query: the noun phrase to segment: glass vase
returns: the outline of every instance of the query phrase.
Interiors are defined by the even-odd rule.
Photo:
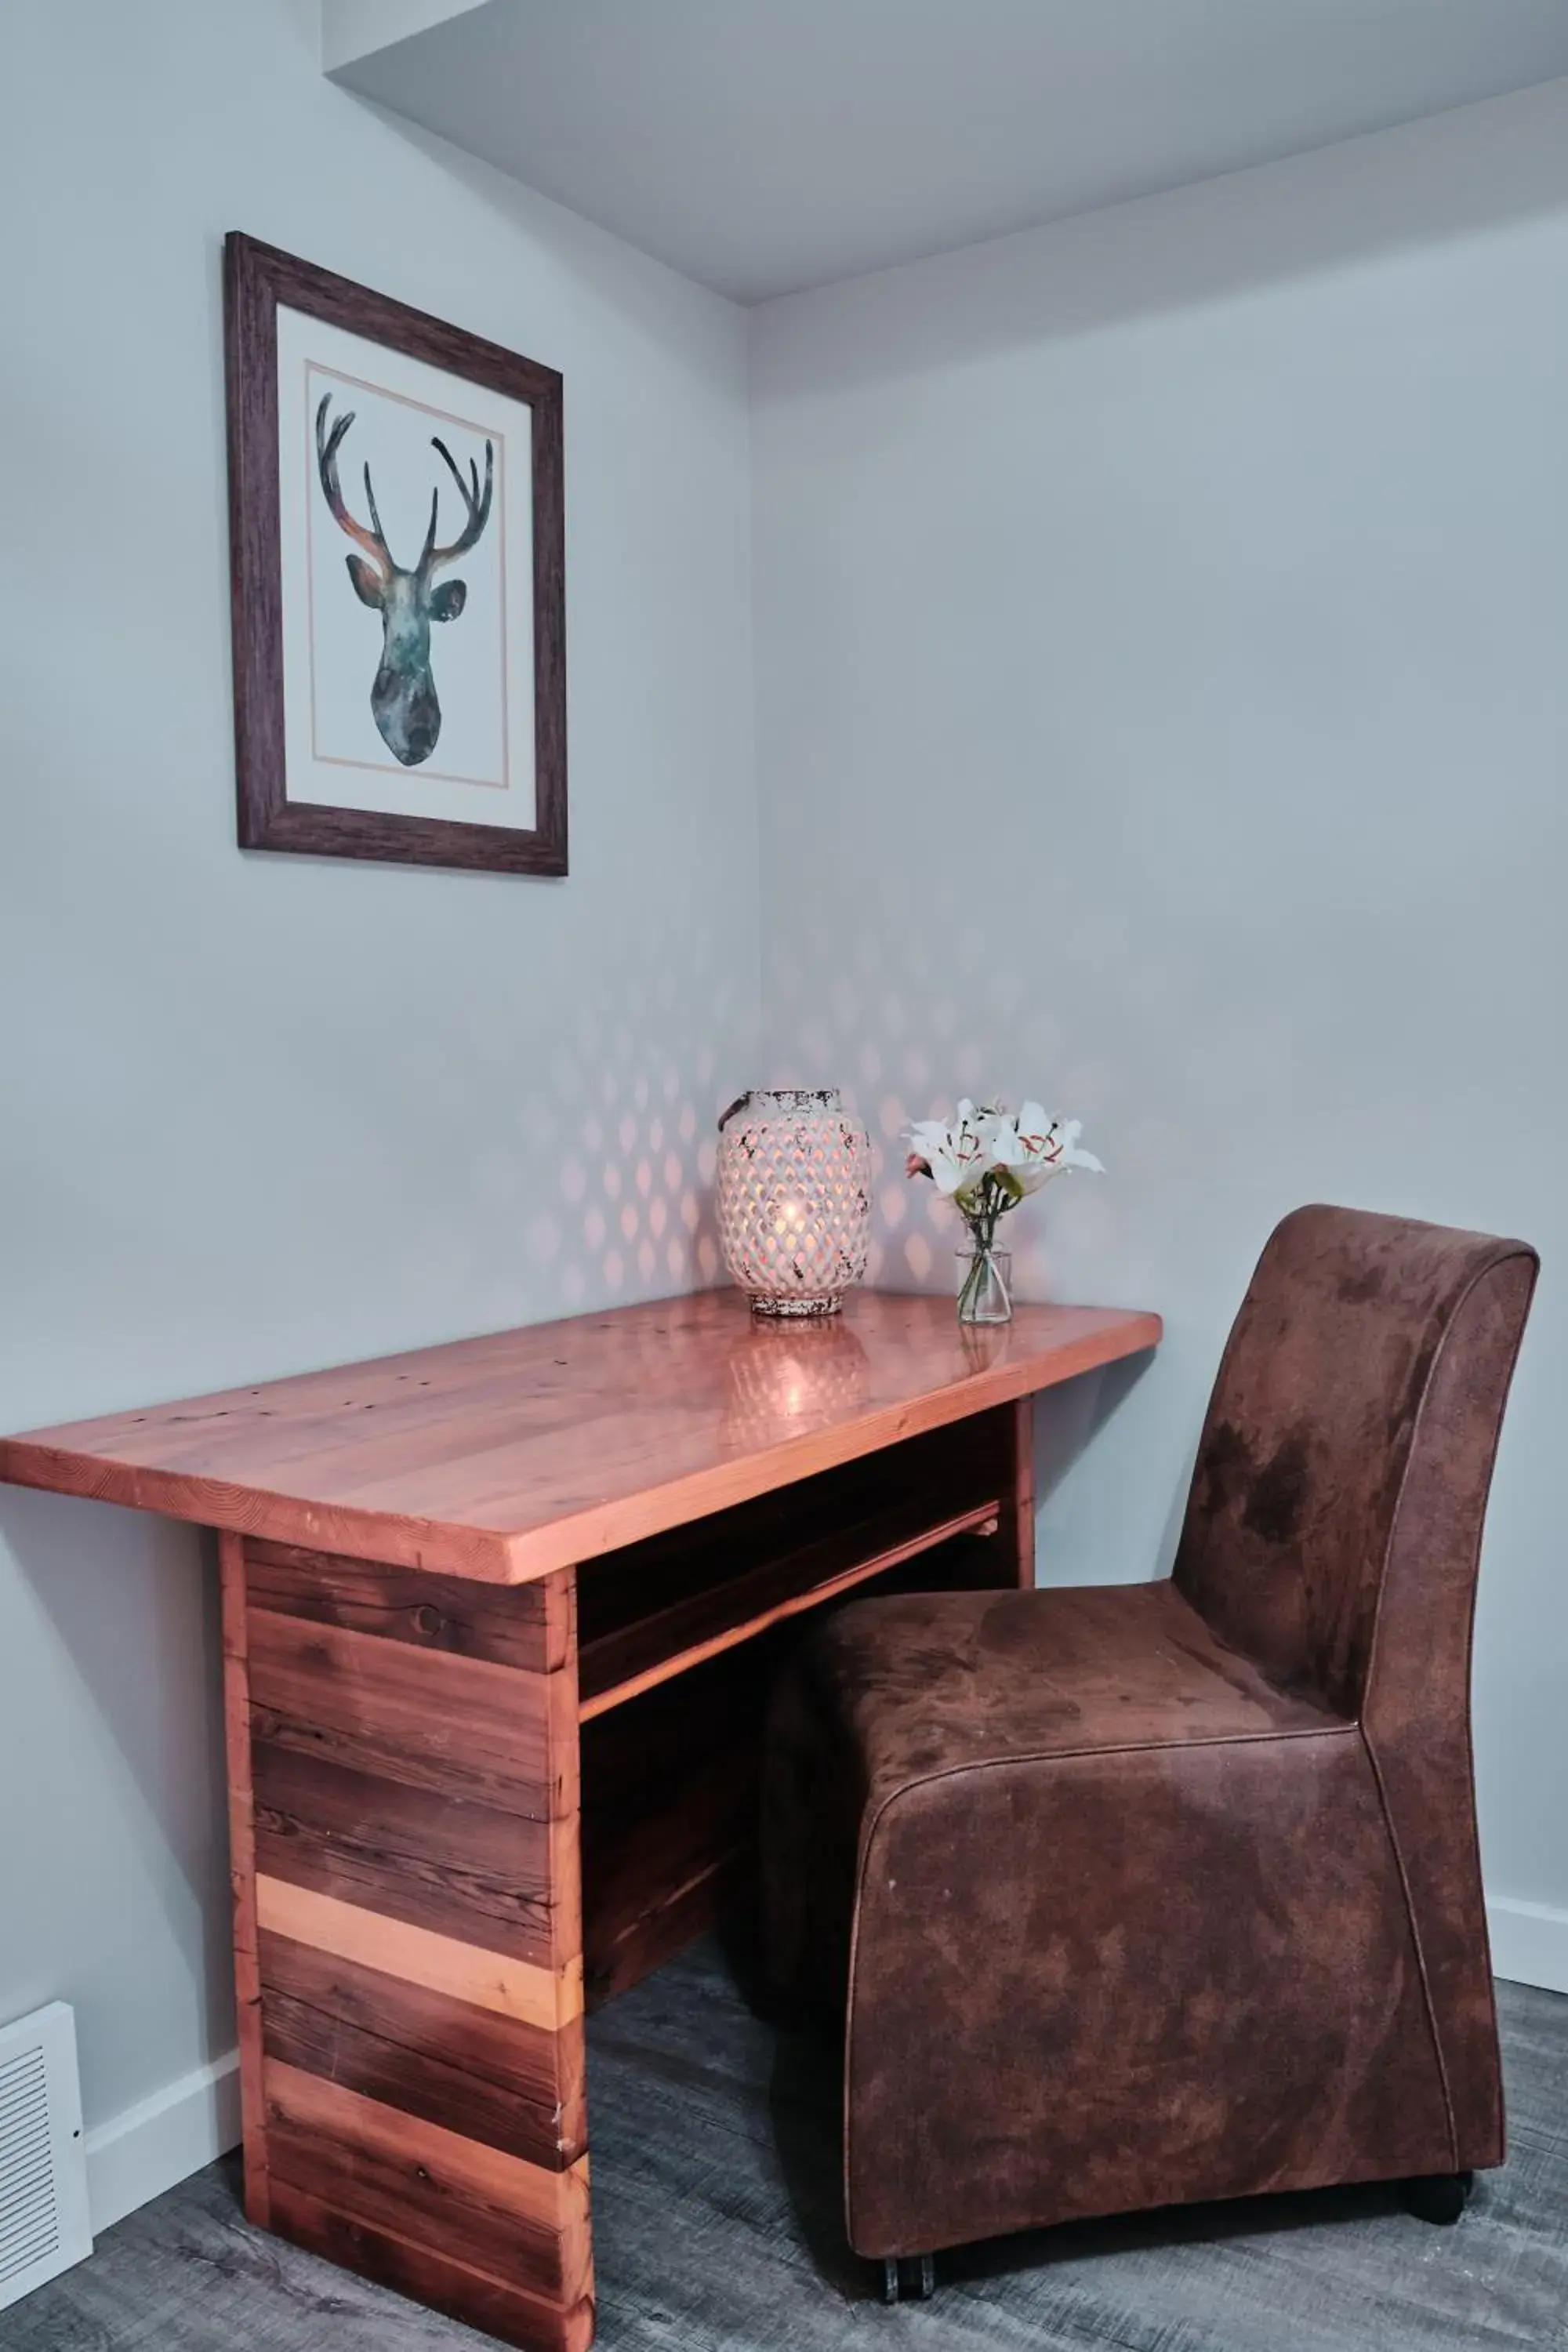
[[[987,1325],[1005,1324],[1012,1319],[1012,1252],[975,1236],[957,1251],[960,1283],[957,1311],[960,1323]]]

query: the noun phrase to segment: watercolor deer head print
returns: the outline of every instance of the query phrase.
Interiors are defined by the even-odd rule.
[[[440,438],[432,436],[432,445],[450,470],[468,513],[457,539],[437,546],[439,485],[433,490],[429,522],[420,557],[412,570],[398,566],[390,551],[378,514],[368,462],[363,470],[370,528],[357,522],[346,506],[339,479],[338,451],[354,420],[354,411],[344,412],[328,428],[329,392],[320,401],[315,424],[318,465],[321,488],[335,522],[363,552],[345,558],[350,579],[362,603],[382,614],[384,644],[369,698],[376,726],[386,746],[405,767],[415,767],[429,758],[440,732],[441,712],[431,667],[431,624],[455,621],[464,610],[468,592],[463,580],[435,581],[437,571],[467,553],[479,541],[489,515],[493,493],[494,446],[487,440],[482,490],[477,461],[470,460],[468,482]]]

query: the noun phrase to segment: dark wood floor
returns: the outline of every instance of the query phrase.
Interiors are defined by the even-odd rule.
[[[945,2257],[936,2301],[884,2311],[870,2272],[844,2250],[838,2223],[836,2123],[824,2066],[805,2047],[779,2040],[745,2011],[713,1948],[701,1947],[605,2011],[591,2026],[591,2113],[602,2347],[616,2352],[813,2352],[824,2347],[1062,2352],[1420,2352],[1568,2345],[1568,1997],[1501,1986],[1512,2147],[1507,2168],[1485,2179],[1459,2227],[1445,2231],[1407,2218],[1382,2190],[1337,2192],[1045,2233]],[[456,2352],[482,2339],[248,2229],[239,2211],[232,2164],[201,2174],[106,2234],[92,2260],[0,2316],[4,2352]]]

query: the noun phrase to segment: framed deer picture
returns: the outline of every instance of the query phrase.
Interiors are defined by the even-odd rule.
[[[226,242],[226,318],[239,844],[247,848],[559,876],[567,872],[562,383],[558,373],[235,232]]]

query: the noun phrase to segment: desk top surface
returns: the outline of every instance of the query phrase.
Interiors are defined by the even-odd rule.
[[[274,1540],[497,1582],[526,1581],[1154,1346],[1163,1329],[1157,1315],[1109,1307],[1022,1306],[1007,1327],[961,1328],[951,1298],[860,1291],[839,1316],[815,1321],[755,1318],[738,1292],[723,1289],[575,1318],[0,1440],[0,1479],[145,1509]]]

